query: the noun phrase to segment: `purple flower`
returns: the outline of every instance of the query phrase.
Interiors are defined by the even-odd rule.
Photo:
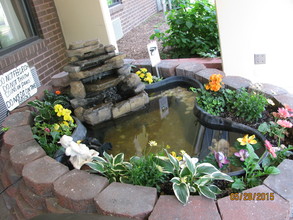
[[[234,153],[235,156],[239,157],[241,161],[245,161],[245,160],[249,155],[248,151],[244,149],[242,149],[238,152]]]
[[[224,164],[228,164],[230,161],[225,156],[222,152],[218,152],[214,151],[214,156],[218,164],[219,168],[222,168]]]

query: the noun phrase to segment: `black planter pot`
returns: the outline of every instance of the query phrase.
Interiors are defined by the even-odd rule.
[[[234,132],[243,133],[251,135],[255,135],[264,145],[266,138],[257,130],[246,125],[234,122],[230,120],[212,115],[206,112],[195,103],[194,110],[194,114],[197,118],[200,124],[207,128],[218,130],[230,131]],[[197,80],[188,77],[180,76],[173,76],[152,84],[148,84],[144,90],[149,94],[153,92],[157,92],[172,88],[177,86],[190,87],[199,88],[203,88],[203,85]],[[228,173],[231,176],[241,175],[245,173],[244,169]],[[268,152],[265,152],[260,158],[260,164],[264,158],[268,156]]]

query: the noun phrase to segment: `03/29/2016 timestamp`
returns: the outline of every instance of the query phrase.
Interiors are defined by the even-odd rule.
[[[231,193],[230,196],[230,200],[235,201],[273,201],[274,199],[274,193],[263,193],[257,192],[259,193],[252,193],[249,192],[245,193]]]

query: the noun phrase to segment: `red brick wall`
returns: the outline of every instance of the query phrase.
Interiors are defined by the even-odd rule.
[[[29,44],[14,51],[10,53],[0,57],[0,75],[14,68],[24,62],[28,62],[29,66],[35,66],[37,70],[40,80],[42,84],[47,84],[51,80],[51,76],[61,71],[63,67],[67,62],[67,58],[65,53],[66,47],[54,2],[54,0],[30,0],[33,10],[33,15],[36,20],[37,28],[40,33],[40,39]]]
[[[116,18],[120,17],[121,20],[123,33],[125,34],[138,25],[144,21],[150,16],[156,13],[157,9],[156,0],[122,0],[122,4],[120,4],[116,6],[110,8],[110,12],[112,20]]]

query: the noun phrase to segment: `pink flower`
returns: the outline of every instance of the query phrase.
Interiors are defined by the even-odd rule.
[[[293,126],[292,123],[286,120],[279,120],[278,119],[277,124],[285,128],[291,128]]]
[[[280,118],[287,118],[291,116],[291,115],[286,108],[278,108],[278,113]]]
[[[241,161],[245,161],[245,160],[249,155],[248,151],[244,149],[242,149],[238,152],[234,153],[235,156],[239,157]]]
[[[49,128],[45,128],[44,131],[49,133],[50,131],[50,129]]]
[[[275,153],[274,149],[270,142],[267,140],[265,140],[265,146],[266,148],[273,157],[276,158],[277,156]]]
[[[214,156],[219,166],[219,168],[222,168],[223,166],[223,164],[228,164],[230,161],[225,156],[222,152],[218,152],[214,151]]]
[[[286,104],[284,105],[285,109],[286,109],[290,112],[293,112],[293,109],[288,105]]]

